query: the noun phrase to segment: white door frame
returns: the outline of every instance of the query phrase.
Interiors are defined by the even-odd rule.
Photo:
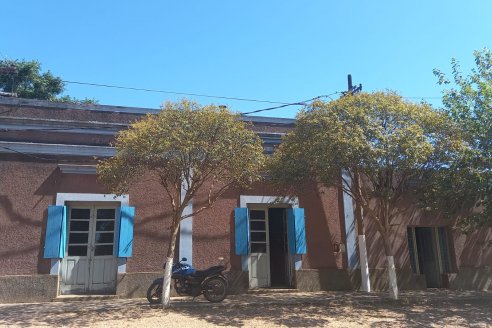
[[[66,206],[66,202],[119,202],[121,206],[129,206],[129,195],[127,194],[121,195],[119,196],[115,194],[104,194],[82,193],[57,193],[56,200],[56,206]],[[59,276],[61,268],[60,263],[60,259],[51,259],[51,264],[50,275],[54,275]],[[118,258],[118,273],[126,273],[126,258]]]
[[[65,252],[66,256],[61,260],[60,279],[60,293],[90,293],[97,294],[101,292],[105,293],[110,292],[116,287],[117,263],[118,259],[114,256],[118,228],[117,215],[117,209],[120,204],[113,202],[100,202],[96,203],[78,202],[70,202],[68,205],[67,236],[67,240]],[[87,235],[87,242],[71,242],[71,228],[73,209],[84,209],[89,211],[89,221],[84,220],[80,222],[87,222],[88,226],[88,230],[80,233]],[[69,255],[69,247],[75,244],[85,247],[86,252],[84,256]],[[99,222],[113,222],[113,230],[106,230],[102,225],[100,231],[96,230]],[[106,246],[111,246],[110,253],[106,255],[102,254],[96,255],[99,246],[103,248]],[[111,216],[98,218],[101,210],[111,210]],[[110,233],[114,236],[111,241],[104,241],[104,235]],[[103,239],[97,241],[98,233]]]
[[[292,208],[299,208],[299,201],[298,197],[271,196],[261,195],[240,195],[240,208],[264,208],[268,211],[268,207],[282,207],[286,205]],[[289,264],[291,268],[293,267],[294,270],[300,270],[302,266],[302,256],[295,254],[290,254],[289,259]],[[242,271],[250,271],[251,266],[251,262],[250,255],[241,255]],[[292,284],[293,276],[294,276],[293,272],[288,272],[290,280]],[[267,234],[268,237],[268,231]]]

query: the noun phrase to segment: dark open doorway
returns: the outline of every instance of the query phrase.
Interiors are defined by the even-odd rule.
[[[419,265],[421,273],[425,275],[428,288],[441,288],[441,281],[439,265],[439,260],[436,247],[434,229],[429,227],[415,227],[415,235]]]
[[[268,215],[270,255],[270,267],[271,287],[289,287],[288,266],[289,266],[288,255],[287,229],[286,218],[286,208],[270,208],[268,211]]]

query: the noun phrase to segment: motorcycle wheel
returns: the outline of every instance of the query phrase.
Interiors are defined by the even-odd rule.
[[[158,282],[153,282],[149,287],[147,291],[147,300],[152,304],[158,304],[162,302],[162,284]]]
[[[210,302],[214,303],[223,301],[226,298],[227,286],[226,282],[221,278],[216,277],[210,279],[206,281],[203,287],[204,289],[204,295],[206,299]]]

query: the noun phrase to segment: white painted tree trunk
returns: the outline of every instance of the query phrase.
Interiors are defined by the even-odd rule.
[[[359,235],[358,238],[359,257],[360,261],[361,277],[361,287],[363,291],[367,292],[371,292],[370,279],[368,264],[367,253],[366,242],[365,235]]]
[[[162,304],[163,308],[169,308],[170,306],[170,293],[171,277],[172,271],[173,259],[172,257],[168,257],[167,259],[166,257],[166,264],[164,272],[163,282],[162,299]]]
[[[398,290],[396,273],[393,256],[387,256],[388,273],[389,277],[389,295],[391,299],[397,300],[399,296],[399,292]]]

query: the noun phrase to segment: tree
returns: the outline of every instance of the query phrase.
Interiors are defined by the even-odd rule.
[[[440,71],[436,69],[433,73],[438,77],[440,85],[452,85],[450,89],[444,91],[443,98],[443,103],[447,113],[453,122],[459,126],[465,145],[453,154],[454,158],[450,165],[436,171],[428,186],[425,200],[432,208],[440,208],[446,216],[456,218],[458,227],[465,232],[469,232],[481,227],[492,227],[492,52],[487,49],[474,52],[476,66],[466,78],[462,75],[459,63],[456,59],[452,59],[452,82]]]
[[[449,125],[444,115],[434,111],[429,105],[409,103],[394,93],[379,92],[372,94],[365,93],[346,96],[329,103],[319,101],[315,102],[298,115],[295,129],[284,140],[275,154],[271,164],[271,174],[273,181],[280,185],[293,187],[292,192],[296,192],[306,181],[313,181],[329,186],[338,186],[352,198],[356,205],[363,210],[364,220],[371,220],[375,225],[382,239],[387,260],[391,298],[398,299],[398,290],[390,236],[396,218],[404,213],[406,207],[402,206],[402,199],[410,192],[414,191],[423,174],[440,164],[442,150],[449,146],[449,140],[444,133],[449,130]]]
[[[115,193],[121,194],[127,191],[132,181],[145,173],[152,174],[170,199],[172,206],[172,215],[170,229],[170,239],[167,252],[164,276],[163,306],[168,308],[172,265],[176,240],[181,220],[190,216],[195,215],[212,206],[217,199],[231,186],[246,186],[260,178],[259,174],[264,162],[263,148],[261,140],[247,125],[226,109],[213,106],[201,106],[194,102],[182,101],[178,103],[167,102],[160,113],[153,115],[149,115],[144,119],[131,125],[129,129],[119,133],[115,144],[117,152],[115,156],[98,164],[97,168],[100,179]],[[201,188],[208,190],[208,202],[199,208],[194,208],[191,214],[183,215],[183,210]]]
[[[49,71],[42,73],[40,62],[36,61],[0,60],[0,90],[4,92],[15,93],[19,97],[24,98],[45,100],[78,103],[97,103],[96,99],[90,99],[86,98],[81,100],[68,96],[57,97],[65,90],[65,85],[61,78],[55,76]]]

